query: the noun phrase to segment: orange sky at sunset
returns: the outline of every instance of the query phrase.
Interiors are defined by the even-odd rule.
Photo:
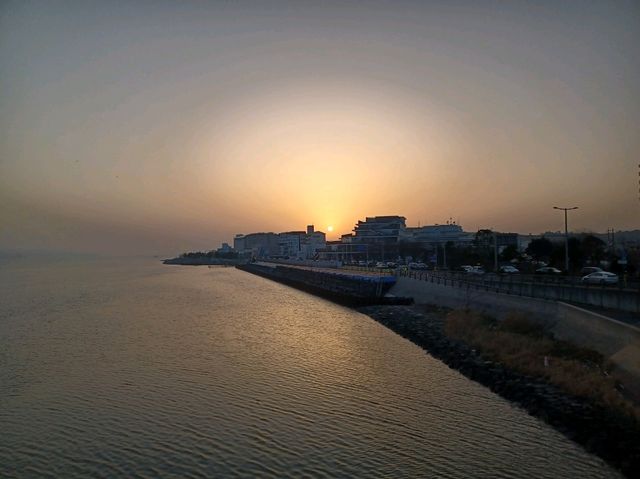
[[[572,216],[572,227],[581,230],[632,229],[640,226],[638,188],[640,68],[636,56],[640,35],[639,6],[627,2],[610,9],[596,3],[534,6],[522,3],[377,2],[365,9],[332,1],[324,5],[258,2],[248,7],[241,3],[180,2],[147,9],[143,4],[60,9],[44,4],[9,3],[2,7],[0,46],[4,96],[0,101],[0,200],[4,227],[0,234],[0,249],[54,249],[119,253],[174,253],[189,249],[210,249],[240,233],[302,229],[311,222],[322,231],[333,225],[332,239],[351,231],[354,223],[368,215],[402,214],[410,225],[459,220],[467,231],[485,227],[524,233],[562,229],[563,221],[552,205],[581,206]]]

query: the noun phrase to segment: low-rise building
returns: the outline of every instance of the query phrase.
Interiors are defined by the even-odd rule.
[[[474,241],[475,233],[465,232],[461,226],[455,223],[440,224],[417,227],[410,227],[406,228],[404,240],[408,242],[418,243],[424,246],[428,246],[451,243],[457,246],[469,245]]]
[[[314,230],[314,225],[308,225],[306,234],[301,239],[301,249],[304,259],[311,259],[317,257],[319,251],[325,250],[326,244],[326,236],[324,232]]]
[[[326,244],[326,236],[324,232],[314,230],[314,225],[308,225],[306,231],[296,231],[284,232],[279,234],[279,241],[280,255],[284,257],[303,259],[311,259],[317,256],[317,253],[325,248]]]
[[[239,234],[234,237],[234,249],[241,254],[250,255],[256,258],[261,258],[273,256],[279,253],[278,235],[271,232],[260,232],[262,233]]]
[[[236,250],[233,248],[227,243],[225,243],[223,242],[221,246],[221,247],[216,250],[216,253],[228,254],[229,253],[234,253]]]
[[[354,234],[351,238],[350,242],[355,245],[366,245],[367,253],[370,259],[395,260],[399,253],[399,242],[405,236],[406,222],[406,218],[402,216],[375,216],[373,217],[366,217],[365,221],[358,221],[354,228]]]
[[[279,255],[283,257],[292,258],[302,258],[302,238],[306,235],[305,231],[290,231],[288,232],[283,232],[278,234]]]

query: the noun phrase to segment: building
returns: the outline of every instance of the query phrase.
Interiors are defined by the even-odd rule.
[[[223,254],[235,253],[235,249],[231,247],[228,243],[222,243],[221,247],[216,250],[216,253]]]
[[[516,233],[497,233],[496,238],[499,252],[501,252],[508,247],[512,247],[519,251],[521,250],[520,235]]]
[[[234,238],[234,244],[233,248],[237,251],[240,252],[244,252],[246,249],[246,242],[245,235],[241,234],[237,234]]]
[[[296,231],[284,232],[279,234],[279,250],[281,256],[290,258],[303,259],[312,259],[316,257],[319,251],[324,250],[326,245],[326,237],[325,232],[315,231],[314,225],[308,225],[306,231]]]
[[[278,235],[272,232],[264,233],[253,233],[245,235],[239,234],[234,237],[234,249],[239,253],[245,255],[251,255],[252,257],[259,258],[274,256],[279,253]]]
[[[306,231],[290,231],[279,233],[278,236],[279,256],[287,258],[302,258],[302,238],[306,235]]]
[[[474,240],[474,233],[464,232],[461,226],[455,223],[449,223],[441,225],[430,225],[419,227],[412,227],[406,228],[405,235],[406,242],[418,243],[426,247],[442,244],[452,243],[457,246],[470,245]]]
[[[404,238],[406,226],[406,218],[402,216],[376,216],[372,217],[366,217],[365,221],[358,221],[354,228],[354,234],[351,238],[351,244],[358,245],[366,245],[367,255],[370,259],[387,260],[394,260],[398,257],[400,240]]]
[[[293,231],[283,232],[278,234],[270,232],[266,233],[237,234],[234,238],[234,250],[244,256],[250,256],[256,258],[278,257],[282,258],[309,259],[316,257],[318,252],[324,249],[326,244],[325,232],[315,231],[314,225],[308,225],[306,231]]]
[[[316,258],[319,252],[325,249],[326,245],[326,236],[324,232],[316,231],[315,232],[314,225],[308,225],[306,235],[301,238],[301,250],[304,258],[309,259]]]

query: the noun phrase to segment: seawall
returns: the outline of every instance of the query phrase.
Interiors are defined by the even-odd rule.
[[[407,304],[411,302],[410,298],[386,297],[384,296],[396,282],[396,277],[388,275],[359,274],[340,270],[320,269],[307,268],[270,263],[251,263],[236,266],[237,269],[261,276],[317,295],[348,306],[359,306],[375,304]]]

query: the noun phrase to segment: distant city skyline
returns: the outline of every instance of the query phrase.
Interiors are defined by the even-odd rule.
[[[580,206],[569,217],[570,231],[632,230],[639,228],[640,96],[640,4],[636,2],[550,2],[446,1],[295,2],[266,1],[242,2],[4,2],[0,8],[0,62],[3,94],[0,98],[0,250],[39,249],[123,254],[166,253],[212,248],[246,231],[285,231],[313,224],[331,240],[351,231],[356,220],[375,215],[404,215],[409,225],[443,223],[451,217],[469,231],[487,228],[525,234],[564,230],[564,217],[552,206]]]

